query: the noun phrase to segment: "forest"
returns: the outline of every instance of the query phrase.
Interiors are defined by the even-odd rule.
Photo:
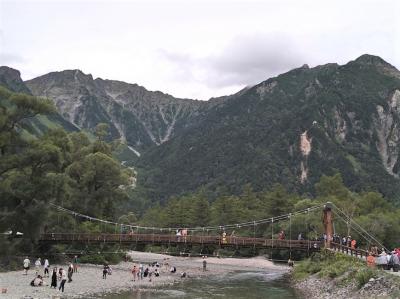
[[[40,114],[55,114],[55,108],[50,101],[25,94],[13,93],[4,88],[0,88],[0,196],[1,200],[0,221],[0,262],[5,265],[13,264],[21,255],[39,252],[45,254],[56,254],[66,250],[63,246],[40,246],[38,239],[41,232],[63,232],[73,230],[79,232],[114,232],[116,228],[69,215],[62,215],[53,208],[52,203],[89,216],[128,225],[150,226],[155,228],[219,226],[223,230],[224,225],[258,220],[290,213],[329,202],[333,203],[390,249],[399,245],[400,228],[398,224],[400,210],[376,191],[354,192],[346,187],[340,174],[329,176],[323,175],[315,185],[315,196],[290,192],[278,184],[266,190],[254,191],[250,184],[242,185],[240,195],[232,195],[221,186],[216,194],[205,188],[160,202],[155,202],[148,198],[141,199],[149,204],[134,206],[131,192],[127,187],[135,174],[119,162],[112,154],[119,142],[107,142],[108,126],[100,123],[92,136],[82,131],[69,133],[61,129],[51,129],[39,136],[32,136],[27,133],[32,120]],[[279,231],[284,229],[288,238],[297,239],[298,234],[310,239],[318,238],[322,234],[321,212],[303,214],[281,222],[231,230],[227,234],[250,235],[276,238]],[[370,240],[366,240],[348,224],[336,217],[334,226],[338,234],[351,235],[358,240],[361,247],[373,245]],[[100,261],[113,258],[102,254]],[[111,252],[116,248],[100,248]],[[209,233],[221,234],[221,231],[214,231]],[[24,234],[20,238],[18,232]]]

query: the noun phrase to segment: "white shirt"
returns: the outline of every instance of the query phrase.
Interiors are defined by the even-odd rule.
[[[28,268],[30,264],[30,260],[29,259],[25,259],[23,262],[23,264],[26,269],[27,266]]]
[[[39,266],[37,267],[41,266],[41,262],[39,259],[37,261],[36,259],[35,266]]]
[[[48,259],[45,259],[44,264],[44,268],[48,268],[49,267],[49,263]]]
[[[61,272],[61,280],[66,280],[67,278],[66,271],[63,269]]]

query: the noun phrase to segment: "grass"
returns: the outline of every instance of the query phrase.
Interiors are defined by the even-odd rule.
[[[336,279],[343,283],[348,283],[355,280],[359,288],[369,281],[370,278],[378,276],[378,270],[368,268],[364,262],[356,258],[338,253],[334,253],[326,250],[319,253],[315,253],[312,257],[297,264],[293,273],[293,278],[296,280],[301,280],[305,279],[311,275],[316,274],[321,278]]]

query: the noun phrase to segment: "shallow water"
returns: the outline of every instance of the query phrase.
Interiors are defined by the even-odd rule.
[[[295,299],[299,298],[289,286],[289,284],[281,274],[262,272],[235,272],[217,277],[188,279],[181,283],[170,286],[160,287],[156,290],[138,289],[127,293],[102,297],[109,299],[170,299],[174,298],[197,299],[226,298],[233,299],[245,298],[246,299],[258,299],[262,298],[275,299]]]

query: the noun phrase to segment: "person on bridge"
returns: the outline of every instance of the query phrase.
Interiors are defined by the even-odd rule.
[[[351,247],[352,249],[356,249],[356,245],[357,243],[355,239],[354,238],[351,242]]]
[[[350,234],[347,238],[347,247],[351,247],[352,236],[351,238]]]
[[[181,229],[177,229],[176,231],[177,241],[180,242],[182,234],[181,231]]]
[[[284,240],[285,238],[285,233],[282,229],[281,231],[278,235],[278,239],[280,240]]]
[[[183,241],[186,242],[187,240],[188,231],[185,227],[183,230],[182,228],[181,234],[183,238]]]
[[[376,245],[371,247],[371,251],[373,256],[378,256],[379,252],[378,254],[378,248]]]
[[[389,260],[389,269],[392,268],[393,268],[393,272],[398,272],[398,271],[400,267],[400,261],[398,255],[397,255],[395,250],[393,250]]]
[[[222,244],[226,244],[227,242],[227,238],[226,237],[227,235],[225,231],[223,231],[222,234]]]
[[[375,263],[375,258],[372,253],[373,252],[369,252],[369,254],[367,258],[367,266],[371,268],[375,268],[376,264]]]

